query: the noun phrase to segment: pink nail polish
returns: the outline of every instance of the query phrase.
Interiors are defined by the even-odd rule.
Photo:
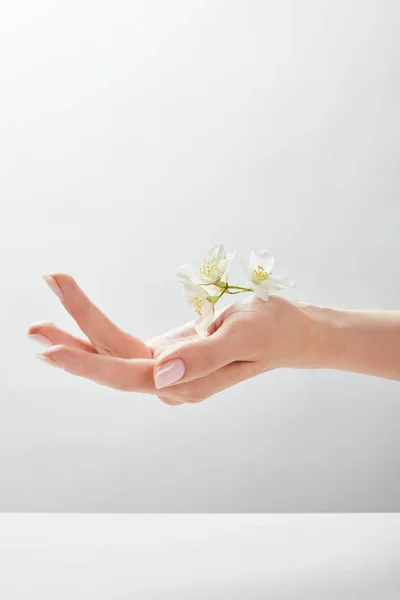
[[[57,363],[52,360],[46,355],[38,353],[37,355],[36,353],[36,357],[40,360],[51,366],[58,368],[60,367]]]
[[[32,334],[28,334],[28,337],[34,341],[46,346],[51,346],[53,345],[50,339],[43,335],[43,334],[38,333],[34,333]]]
[[[60,287],[56,281],[55,278],[50,275],[43,275],[43,278],[55,295],[61,300],[63,300],[64,296],[62,291]]]
[[[155,386],[158,390],[174,383],[182,378],[185,372],[185,365],[181,359],[173,359],[162,364],[156,368],[154,375]]]

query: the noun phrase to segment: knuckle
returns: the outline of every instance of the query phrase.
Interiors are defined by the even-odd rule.
[[[105,345],[96,344],[95,347],[96,350],[98,354],[99,354],[107,356],[115,356],[115,352]]]

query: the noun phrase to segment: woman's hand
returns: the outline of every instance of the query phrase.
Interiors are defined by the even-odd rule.
[[[87,337],[89,341],[75,337],[50,323],[39,323],[29,327],[28,336],[52,347],[37,356],[44,361],[68,372],[116,389],[154,394],[167,404],[174,405],[199,402],[214,394],[243,380],[269,370],[280,367],[305,367],[307,353],[311,340],[310,319],[301,305],[280,297],[271,297],[268,303],[253,297],[233,304],[221,311],[212,325],[209,337],[200,337],[196,334],[193,322],[151,339],[146,343],[120,329],[105,316],[87,297],[72,277],[64,274],[54,274],[44,279]]]

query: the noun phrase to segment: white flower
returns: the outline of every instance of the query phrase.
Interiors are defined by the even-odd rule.
[[[274,262],[274,256],[267,250],[253,249],[250,254],[248,268],[248,275],[256,295],[257,296],[264,300],[268,300],[270,292],[278,291],[287,288],[295,287],[295,282],[292,278],[284,276],[273,276],[271,273]]]
[[[214,283],[219,280],[226,284],[231,263],[236,253],[234,252],[226,252],[223,245],[215,245],[209,253],[209,259],[204,261],[203,265],[200,269],[200,273],[203,283]]]
[[[195,329],[199,335],[205,335],[208,333],[208,329],[214,319],[214,303],[211,296],[199,285],[188,283],[183,283],[183,291],[189,303],[193,306],[195,311],[199,318],[195,321]]]
[[[193,265],[187,264],[177,267],[176,276],[184,283],[191,283],[197,285],[202,285],[206,286],[210,294],[219,291],[221,287],[218,283],[226,284],[230,267],[235,254],[234,252],[227,253],[222,245],[217,245],[210,251],[208,259],[204,260],[202,267],[198,271]]]

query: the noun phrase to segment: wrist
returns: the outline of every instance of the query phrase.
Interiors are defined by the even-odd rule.
[[[301,367],[309,369],[326,368],[336,368],[338,363],[343,353],[346,349],[344,342],[343,334],[346,329],[347,325],[346,311],[344,310],[308,304],[300,304],[299,307],[302,312],[306,325],[306,332],[304,348],[302,354],[302,362]]]

